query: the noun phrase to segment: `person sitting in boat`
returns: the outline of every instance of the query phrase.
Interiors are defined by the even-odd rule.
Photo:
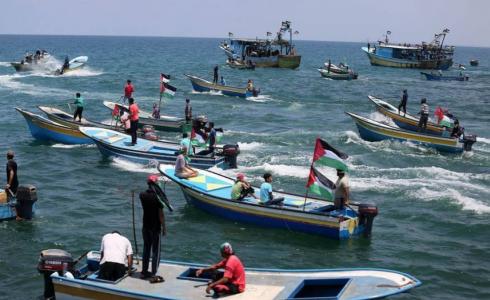
[[[418,131],[425,131],[427,127],[428,118],[429,114],[429,109],[426,98],[423,98],[421,101],[421,108],[419,113],[417,114],[420,114],[420,117],[418,125]]]
[[[238,173],[236,179],[236,180],[232,188],[231,195],[231,199],[239,201],[242,200],[247,197],[251,196],[255,198],[257,198],[254,193],[255,192],[253,188],[254,187],[251,187],[250,183],[245,180],[245,177],[243,173]]]
[[[184,179],[198,176],[198,171],[191,168],[188,163],[187,148],[187,146],[183,145],[180,153],[177,157],[175,165],[175,176],[179,177]]]
[[[254,87],[253,82],[250,78],[247,83],[247,90],[251,92],[255,91],[254,90]]]
[[[158,103],[154,103],[153,106],[152,113],[152,117],[156,119],[160,119],[160,109],[157,104]]]
[[[246,281],[246,277],[243,264],[239,258],[235,254],[230,243],[226,242],[220,246],[220,252],[223,260],[209,267],[200,269],[196,271],[196,276],[199,277],[204,273],[211,273],[213,280],[207,284],[206,293],[211,293],[211,290],[214,291],[216,297],[241,293],[245,291]],[[216,271],[219,269],[224,269],[224,273],[221,274]]]
[[[214,153],[216,146],[216,137],[217,133],[215,128],[214,127],[214,122],[209,122],[209,128],[205,130],[209,132],[207,140],[208,144],[208,149],[199,152],[198,155],[207,155],[211,154],[214,155]]]
[[[187,149],[187,155],[189,156],[193,156],[194,154],[194,147],[190,138],[189,137],[188,133],[184,132],[183,135],[183,137],[180,143],[182,150],[185,146]]]
[[[124,110],[120,119],[123,127],[124,127],[125,131],[125,133],[130,134],[131,132],[131,125],[128,111]]]
[[[453,129],[452,127],[451,137],[453,138],[457,138],[462,137],[460,136],[464,134],[464,128],[460,126],[459,121],[460,120],[456,119],[454,121]]]
[[[220,84],[224,86],[226,86],[226,81],[225,81],[223,76],[221,76]]]
[[[265,173],[263,176],[265,182],[261,184],[260,191],[260,199],[259,204],[268,205],[282,205],[283,200],[284,202],[284,197],[274,198],[272,191],[273,191],[271,183],[272,181],[272,175],[269,173]]]
[[[100,268],[98,278],[106,280],[115,281],[122,277],[126,274],[126,269],[128,276],[131,272],[132,268],[132,257],[133,253],[131,244],[127,238],[123,236],[117,231],[114,231],[103,236],[101,244],[101,255]]]

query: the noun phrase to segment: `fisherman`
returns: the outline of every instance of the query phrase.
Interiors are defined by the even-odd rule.
[[[400,115],[402,109],[404,113],[404,117],[406,114],[406,108],[408,97],[407,90],[405,89],[404,88],[401,101],[398,107],[398,112]]]
[[[420,114],[420,117],[418,125],[418,131],[425,131],[427,127],[428,118],[429,114],[429,109],[426,98],[423,98],[421,101],[421,108],[419,113],[417,114]]]
[[[124,87],[124,92],[123,103],[125,103],[127,99],[129,101],[130,98],[132,98],[132,95],[134,91],[134,86],[132,84],[131,80],[128,79]]]
[[[79,121],[80,123],[82,119],[82,114],[84,107],[84,100],[80,93],[78,92],[77,91],[76,96],[74,103],[76,105],[76,109],[74,113],[73,120],[75,121],[78,115]]]
[[[213,82],[214,84],[218,84],[218,77],[219,79],[218,72],[218,66],[217,64],[214,68],[214,73]]]
[[[180,153],[177,157],[175,165],[175,176],[185,179],[186,178],[196,177],[199,174],[197,170],[195,170],[188,165],[187,158],[187,146],[183,145],[181,149]]]
[[[156,102],[155,104],[154,102],[152,112],[152,117],[156,119],[160,119],[160,110]]]
[[[181,150],[184,146],[187,147],[187,155],[189,156],[193,156],[194,154],[194,147],[190,138],[189,137],[188,133],[184,132],[183,135],[183,137],[180,143],[181,147]]]
[[[342,209],[347,205],[349,204],[350,193],[349,184],[349,179],[348,177],[343,170],[337,169],[337,174],[338,178],[335,184],[334,204],[334,208],[337,209]]]
[[[207,129],[209,132],[207,139],[208,145],[208,149],[199,152],[198,155],[204,155],[213,154],[214,156],[215,147],[216,149],[216,131],[214,127],[214,122],[209,122],[209,128]]]
[[[271,183],[272,181],[272,175],[269,173],[265,173],[263,176],[265,182],[261,184],[260,191],[260,199],[259,204],[268,205],[275,205],[273,204],[282,205],[284,198],[285,197],[274,198],[272,191],[273,191]]]
[[[328,62],[328,66],[327,67],[328,73],[330,73],[331,67],[331,61],[329,58]]]
[[[7,193],[7,195],[10,199],[10,196],[15,195],[16,195],[19,184],[18,182],[17,171],[17,164],[15,160],[14,159],[14,153],[12,150],[8,150],[6,155],[7,157],[6,169],[7,179],[7,183],[5,186],[5,190]]]
[[[62,73],[63,75],[65,71],[69,69],[69,57],[67,56],[65,56],[65,59],[60,72],[60,76]]]
[[[134,98],[129,98],[129,112],[131,137],[132,137],[131,142],[131,146],[133,146],[138,143],[137,142],[137,132],[139,117],[139,109],[137,105],[134,101]]]
[[[140,277],[142,279],[152,278],[152,281],[158,282],[162,282],[163,278],[160,276],[156,276],[160,259],[160,233],[163,237],[166,233],[165,218],[163,210],[163,204],[159,199],[156,191],[154,187],[158,181],[158,175],[149,175],[147,179],[148,189],[139,195],[142,207],[143,207],[143,224],[142,233],[144,244],[143,248],[142,269]],[[150,256],[150,253],[152,258],[151,269],[151,273],[148,272]]]
[[[225,81],[223,76],[221,76],[220,84],[224,86],[226,86],[226,81]]]
[[[185,117],[186,123],[190,123],[192,120],[192,107],[190,103],[190,99],[187,98],[186,100],[185,113]]]
[[[251,92],[255,91],[254,90],[254,87],[253,82],[250,78],[247,83],[247,90]]]
[[[130,276],[132,268],[132,257],[133,253],[131,244],[127,238],[123,236],[117,231],[114,231],[103,236],[101,244],[101,258],[98,278],[106,280],[115,281],[124,276],[126,273]]]
[[[245,175],[242,173],[238,173],[234,184],[231,191],[231,199],[239,201],[244,199],[246,197],[253,196],[251,197],[257,198],[254,193],[255,192],[253,188],[250,183],[245,180]]]
[[[451,133],[451,137],[454,138],[459,138],[464,132],[464,128],[462,127],[460,127],[459,120],[457,119],[455,119],[453,124],[453,128]]]
[[[223,260],[207,268],[200,269],[196,271],[196,276],[199,277],[204,273],[211,272],[213,276],[213,280],[209,282],[205,292],[209,294],[213,290],[215,294],[215,297],[234,294],[241,293],[245,290],[246,278],[243,264],[234,252],[231,246],[227,241],[220,246],[220,252]],[[224,273],[220,277],[217,271],[219,269],[224,269]]]

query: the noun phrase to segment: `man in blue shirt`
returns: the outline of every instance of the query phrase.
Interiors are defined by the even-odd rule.
[[[272,175],[269,173],[265,173],[263,177],[265,181],[261,186],[260,189],[260,199],[259,203],[261,204],[268,205],[273,205],[275,204],[282,205],[283,197],[277,198],[273,197],[271,181],[272,183]]]
[[[192,144],[191,140],[188,136],[188,133],[183,133],[183,138],[180,143],[181,148],[187,147],[187,155],[189,156],[193,156],[194,154],[194,148]]]

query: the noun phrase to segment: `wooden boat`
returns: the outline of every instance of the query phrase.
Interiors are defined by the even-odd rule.
[[[345,112],[353,119],[357,126],[360,135],[364,140],[371,141],[393,140],[413,142],[427,147],[434,148],[441,152],[457,153],[465,151],[471,151],[472,146],[476,141],[476,136],[465,135],[462,139],[454,138],[447,138],[424,133],[419,133],[405,130],[372,120],[350,112]]]
[[[236,60],[243,64],[245,64],[250,61],[257,67],[274,67],[295,69],[299,67],[301,62],[301,56],[296,54],[296,50],[292,40],[293,32],[290,21],[283,21],[275,39],[239,39],[233,38],[230,34],[230,39],[221,43],[220,47],[229,59]],[[283,39],[283,34],[289,34],[289,40]]]
[[[367,268],[323,269],[277,269],[245,268],[246,280],[245,291],[241,293],[222,297],[231,300],[258,299],[262,300],[299,299],[335,299],[350,300],[382,298],[406,292],[422,284],[417,278],[405,273],[385,269]],[[42,251],[39,268],[43,274],[53,274],[48,278],[48,284],[53,284],[56,299],[60,300],[71,299],[123,299],[127,300],[140,299],[178,299],[183,300],[208,299],[212,296],[205,293],[205,287],[210,278],[209,274],[205,273],[198,278],[195,274],[197,270],[206,266],[202,264],[164,260],[160,261],[157,274],[163,277],[166,281],[152,285],[148,280],[139,279],[140,270],[138,266],[130,276],[127,275],[116,281],[103,280],[98,278],[100,253],[96,251],[90,251],[87,255],[86,264],[76,270],[70,271],[76,276],[61,276],[59,272],[43,271],[43,268],[56,269],[60,267],[53,263],[70,261],[71,254],[65,251],[54,249]],[[43,263],[43,257],[49,255],[49,262]],[[59,253],[59,258],[53,255]]]
[[[204,79],[200,78],[196,76],[185,74],[190,80],[194,91],[199,92],[211,92],[209,91],[219,92],[227,96],[245,98],[249,97],[256,96],[261,92],[257,90],[255,94],[251,91],[247,90],[247,88],[243,88],[228,86],[227,85],[215,84]]]
[[[82,134],[94,141],[100,151],[104,156],[113,157],[120,157],[143,164],[162,163],[174,163],[180,150],[180,145],[173,143],[169,143],[139,139],[137,141],[137,145],[131,146],[131,136],[120,132],[108,129],[93,127],[78,127]],[[228,153],[225,151],[222,153],[218,153],[214,156],[209,155],[205,156],[196,155],[191,157],[190,165],[197,168],[209,168],[215,166],[223,168],[235,167],[231,162],[233,155],[236,162],[237,153]]]
[[[238,69],[242,69],[255,70],[255,65],[251,64],[249,64],[233,59],[227,59],[226,64],[232,68]]]
[[[283,205],[270,205],[266,206],[259,204],[255,198],[251,197],[246,198],[242,201],[231,200],[231,190],[234,183],[233,179],[208,171],[200,171],[198,177],[187,179],[182,179],[175,176],[173,168],[167,168],[159,165],[159,171],[165,176],[180,186],[187,201],[208,212],[228,219],[256,224],[265,227],[271,227],[282,228],[316,234],[336,239],[345,239],[361,234],[370,235],[373,220],[377,213],[376,205],[352,203],[350,208],[329,212],[325,211],[331,207],[332,203],[312,197],[305,199],[304,195],[296,195],[289,193],[275,191],[274,196],[279,197],[284,197]],[[255,188],[257,196],[260,188]]]
[[[418,132],[418,127],[419,117],[416,117],[408,113],[404,114],[403,113],[399,113],[398,108],[383,100],[374,96],[368,95],[368,99],[374,103],[378,112],[392,119],[396,125],[403,129]],[[428,122],[427,125],[426,133],[441,136],[447,130],[443,127],[432,122]],[[447,132],[445,133],[448,135],[451,133]]]
[[[79,131],[75,129],[59,124],[41,116],[24,110],[20,108],[16,107],[15,109],[24,117],[28,125],[32,135],[36,139],[56,142],[66,144],[88,144],[92,143],[92,140],[84,135]]]
[[[370,44],[366,47],[361,48],[369,58],[371,65],[402,68],[409,68],[430,69],[445,70],[452,66],[453,62],[454,46],[444,46],[444,40],[449,30],[445,29],[440,33],[435,35],[434,41],[426,45],[423,41],[421,45],[399,44],[389,43],[388,36],[392,33],[388,31],[385,36],[385,40]]]
[[[423,75],[424,75],[427,80],[436,81],[468,81],[469,79],[470,78],[466,75],[448,76],[440,74],[429,73],[423,72],[419,72]]]
[[[154,118],[151,113],[140,110],[139,115],[139,126],[142,127],[145,125],[149,125],[153,126],[156,130],[177,132],[181,132],[185,123],[185,120],[181,118],[171,116],[161,115],[159,119]],[[128,106],[120,103],[112,102],[108,101],[104,101],[103,105],[113,111],[115,106],[118,106],[120,110],[124,110],[128,111],[129,110]]]
[[[34,70],[38,69],[43,68],[50,57],[50,54],[44,50],[40,53],[38,60],[34,60],[34,55],[31,54],[27,56],[31,58],[31,61],[27,61],[27,57],[19,62],[12,62],[10,63],[13,68],[18,72],[34,71]]]
[[[473,66],[478,66],[479,65],[479,61],[475,59],[471,60],[470,61],[470,65]]]
[[[338,73],[331,71],[330,72],[326,69],[322,68],[320,69],[318,69],[322,77],[323,77],[335,80],[351,80],[356,79],[358,78],[358,74],[353,72],[345,73]]]

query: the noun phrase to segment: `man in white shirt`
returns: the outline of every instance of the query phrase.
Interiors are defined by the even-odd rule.
[[[106,280],[115,281],[124,276],[126,272],[130,275],[132,267],[132,255],[133,253],[131,244],[127,238],[123,236],[117,231],[114,231],[103,236],[101,244],[101,257],[100,268],[98,278]]]
[[[335,187],[335,192],[334,203],[335,209],[343,209],[345,205],[348,205],[349,201],[349,181],[348,177],[345,173],[345,171],[337,169],[337,173],[338,179],[335,184],[336,188]]]

